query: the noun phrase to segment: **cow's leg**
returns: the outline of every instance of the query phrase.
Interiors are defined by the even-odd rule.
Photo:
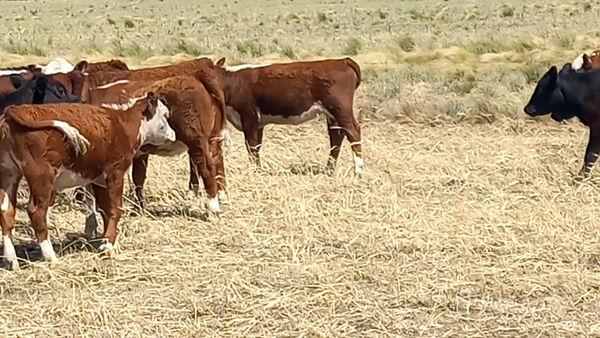
[[[218,189],[218,196],[219,202],[224,204],[228,202],[228,198],[226,190],[226,177],[225,172],[224,157],[222,153],[217,157],[217,175],[216,177]]]
[[[351,143],[351,147],[353,152],[355,171],[356,175],[362,173],[363,160],[362,156],[361,137],[361,130],[360,126],[354,117],[352,107],[352,100],[350,96],[350,99],[343,102],[333,99],[324,100],[323,105],[331,115],[335,120],[340,127],[343,133]]]
[[[259,124],[258,114],[253,113],[242,113],[242,125],[244,133],[245,138],[245,142],[246,148],[251,158],[252,162],[259,167],[261,167],[260,153],[260,149],[262,145],[263,129]]]
[[[191,148],[189,151],[190,157],[194,167],[197,169],[203,181],[207,197],[206,198],[206,205],[209,211],[217,213],[221,211],[218,198],[217,197],[217,186],[215,178],[216,174],[216,166],[212,157],[207,150],[209,150],[208,145],[204,144],[203,146]]]
[[[53,247],[49,238],[48,223],[47,213],[52,198],[53,190],[52,184],[54,175],[48,172],[40,175],[35,175],[34,179],[29,179],[32,175],[26,174],[30,188],[30,199],[27,208],[28,214],[44,259],[52,262],[57,260]],[[31,184],[31,182],[35,182],[37,184]]]
[[[229,145],[225,144],[231,140],[227,141],[225,136],[221,138],[217,137],[209,139],[209,152],[215,164],[215,178],[218,189],[217,195],[220,203],[227,203],[228,199],[226,191],[226,178],[224,160],[224,155],[225,151]],[[228,131],[227,134],[228,137]]]
[[[191,153],[188,151],[189,164],[190,168],[190,178],[189,185],[188,198],[193,199],[193,198],[197,198],[199,193],[199,180],[198,169],[194,164]]]
[[[327,117],[327,121],[330,144],[330,154],[327,163],[326,169],[329,174],[333,174],[335,170],[336,165],[339,155],[341,146],[345,136],[342,129],[336,121],[332,118]]]
[[[97,208],[96,201],[95,197],[93,193],[93,189],[91,185],[87,185],[83,190],[83,194],[87,213],[85,225],[85,235],[89,240],[95,238],[97,235],[98,220],[97,215]]]
[[[104,242],[98,249],[111,254],[116,247],[117,227],[121,214],[123,186],[124,186],[123,173],[110,175],[106,178],[107,187],[106,188],[96,185],[92,185],[97,204],[101,212],[104,223]]]
[[[600,152],[600,128],[596,128],[592,127],[589,133],[589,141],[587,145],[584,160],[583,166],[578,174],[579,178],[585,178],[589,176],[589,172],[596,161]]]
[[[21,175],[13,173],[9,171],[2,171],[0,173],[2,180],[2,186],[0,192],[0,227],[2,228],[3,248],[3,256],[9,265],[9,269],[14,270],[18,270],[19,268],[15,249],[11,239],[16,214],[17,192],[21,178]]]
[[[80,201],[78,202],[83,202],[85,199],[85,192],[84,188],[80,187],[77,187],[75,190],[75,195],[74,193],[75,200]]]
[[[145,208],[145,204],[143,200],[143,189],[146,178],[149,155],[145,154],[135,157],[134,157],[132,165],[132,178],[135,188],[135,196],[141,208],[143,209]]]

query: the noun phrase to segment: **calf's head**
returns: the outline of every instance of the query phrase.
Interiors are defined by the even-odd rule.
[[[556,66],[552,66],[542,77],[538,82],[532,95],[528,103],[524,108],[524,112],[530,116],[540,116],[550,114],[554,120],[559,121],[573,117],[565,115],[566,111],[565,106],[565,100],[559,85],[558,80],[559,74]]]
[[[170,115],[169,109],[165,105],[156,95],[154,92],[148,92],[146,98],[147,105],[143,114],[144,116],[140,128],[140,146],[149,145],[159,146],[168,144],[176,141],[176,135],[174,130],[170,126],[168,122]]]
[[[71,72],[67,73],[56,73],[48,76],[52,79],[59,82],[71,93],[75,95],[80,97],[82,102],[86,102],[90,84],[89,79],[89,74],[87,73],[87,69],[88,63],[85,61],[81,61],[75,66]]]
[[[20,97],[24,103],[32,103],[34,104],[49,103],[70,102],[75,103],[81,102],[80,97],[68,91],[63,84],[41,73],[34,73],[33,78],[27,80],[19,74],[11,74],[10,79],[12,84],[15,89],[14,95]]]

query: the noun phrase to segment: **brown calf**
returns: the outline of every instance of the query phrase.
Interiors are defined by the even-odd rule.
[[[85,60],[78,63],[73,67],[82,69],[85,63],[86,71],[89,73],[105,72],[116,71],[128,71],[129,69],[125,63],[120,60],[116,59],[112,59],[108,61],[89,63]]]
[[[135,155],[132,170],[136,196],[142,204],[142,195],[149,155],[173,156],[188,150],[192,175],[190,179],[190,190],[197,196],[199,187],[198,171],[203,180],[207,196],[207,206],[210,212],[220,212],[219,200],[225,203],[227,198],[223,151],[228,149],[231,141],[227,129],[223,93],[216,79],[203,71],[199,71],[190,76],[178,76],[156,81],[126,81],[89,91],[89,103],[110,107],[125,106],[130,99],[151,91],[161,96],[171,113],[169,123],[175,131],[178,143],[160,147],[148,146],[142,147]]]
[[[109,96],[115,99],[114,86],[128,83],[128,81],[155,81],[164,79],[175,76],[186,75],[192,75],[202,82],[212,97],[218,101],[218,105],[225,106],[224,95],[220,84],[214,74],[215,68],[211,59],[205,58],[196,59],[185,61],[173,65],[116,72],[102,72],[86,74],[86,65],[84,61],[80,62],[76,71],[70,75],[79,86],[72,91],[86,100],[92,100],[96,102],[102,102],[105,93],[112,92]],[[198,175],[190,159],[190,181],[189,185],[191,194],[197,196],[199,181]],[[218,183],[224,190],[225,184],[224,171],[218,175],[222,177],[222,183]],[[226,193],[219,193],[222,200],[225,200]],[[124,95],[121,99],[126,99],[127,95]],[[224,167],[220,163],[219,167]]]
[[[0,143],[0,191],[1,202],[0,212],[5,258],[14,269],[18,268],[14,247],[10,238],[13,228],[18,185],[24,175],[30,189],[30,198],[27,210],[44,258],[53,261],[56,257],[48,236],[48,226],[47,211],[58,191],[78,186],[92,185],[97,204],[103,212],[104,228],[104,242],[99,249],[110,252],[116,246],[117,224],[120,218],[124,174],[132,162],[134,153],[142,146],[148,144],[159,146],[175,142],[175,134],[168,124],[169,111],[153,92],[144,97],[137,98],[126,112],[85,104],[60,103],[56,104],[11,106],[6,109],[1,126],[2,136]]]
[[[208,71],[214,69],[212,61],[206,57],[181,62],[176,64],[165,66],[137,69],[126,71],[103,71],[92,73],[87,71],[87,63],[83,60],[77,65],[77,69],[86,74],[86,80],[84,85],[81,89],[84,99],[89,90],[93,90],[106,85],[125,80],[134,81],[140,81],[157,80],[180,75],[189,75],[200,70]]]
[[[308,61],[257,66],[247,65],[232,67],[224,67],[225,57],[216,62],[216,73],[223,86],[227,108],[226,115],[229,122],[237,129],[244,132],[247,149],[255,163],[260,166],[260,152],[264,125],[272,124],[296,125],[314,119],[319,114],[326,114],[331,147],[327,168],[331,173],[335,168],[341,145],[345,135],[349,139],[354,155],[355,173],[361,173],[363,164],[361,142],[361,129],[353,114],[353,105],[354,93],[361,81],[361,73],[359,65],[350,58],[332,60]]]

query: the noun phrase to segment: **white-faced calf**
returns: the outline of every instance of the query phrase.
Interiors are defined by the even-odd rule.
[[[125,111],[84,104],[52,104],[12,106],[7,108],[1,124],[0,155],[0,212],[5,258],[15,270],[19,266],[11,239],[19,183],[24,176],[31,190],[27,210],[44,258],[53,261],[56,257],[49,238],[47,212],[57,192],[73,187],[91,185],[104,221],[104,242],[99,249],[110,252],[114,248],[117,236],[117,226],[121,213],[124,174],[131,165],[135,152],[145,144],[160,146],[175,142],[175,133],[168,123],[169,111],[153,92],[144,97],[137,98],[130,108]]]

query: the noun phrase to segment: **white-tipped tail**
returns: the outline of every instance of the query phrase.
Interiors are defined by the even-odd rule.
[[[89,141],[74,127],[70,126],[68,123],[60,121],[53,121],[53,126],[63,132],[67,139],[68,143],[74,150],[77,155],[82,155],[86,153],[90,145]]]

